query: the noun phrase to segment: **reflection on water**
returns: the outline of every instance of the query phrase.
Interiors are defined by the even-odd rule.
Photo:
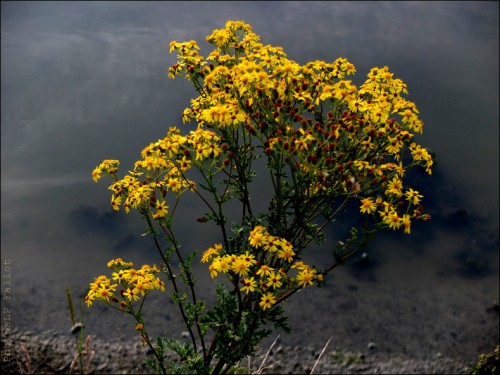
[[[180,125],[180,113],[194,94],[187,82],[167,80],[167,67],[175,58],[167,54],[169,40],[203,39],[212,29],[222,27],[226,19],[246,19],[266,43],[282,45],[292,59],[302,62],[315,59],[333,60],[344,55],[357,66],[360,81],[371,66],[388,65],[409,85],[411,97],[418,105],[426,125],[418,141],[436,154],[436,168],[433,177],[419,177],[415,186],[425,193],[424,204],[433,221],[413,226],[411,237],[388,233],[378,235],[367,251],[349,266],[338,270],[324,289],[302,291],[306,305],[298,299],[287,304],[293,327],[298,330],[314,310],[317,324],[309,328],[312,345],[321,346],[333,334],[347,347],[362,348],[375,339],[390,352],[405,347],[408,354],[442,351],[472,357],[498,340],[498,318],[485,312],[498,297],[498,3],[412,3],[326,2],[308,6],[306,2],[240,2],[197,6],[201,11],[194,14],[191,3],[171,2],[143,5],[136,3],[2,3],[2,228],[2,261],[11,261],[13,327],[38,330],[53,328],[65,332],[70,325],[64,290],[67,283],[76,294],[83,295],[90,279],[106,271],[105,262],[118,256],[139,264],[158,261],[149,239],[141,236],[146,225],[135,216],[112,212],[105,183],[93,184],[89,172],[105,158],[121,158],[124,171],[132,165],[143,146],[163,136],[168,125]],[[219,240],[212,226],[195,221],[207,211],[197,200],[187,196],[179,210],[177,224],[183,248],[201,250]],[[101,306],[85,312],[89,333],[101,334],[104,327],[111,328],[110,337],[134,336],[127,319]],[[160,299],[151,301],[154,311],[150,317],[159,333],[179,334],[180,321],[174,307]],[[200,294],[210,299],[212,282],[204,265],[198,267]],[[320,262],[337,239],[333,228],[324,247],[310,252]],[[482,320],[485,332],[475,332],[467,322]],[[266,192],[258,187],[253,200],[264,205]],[[403,336],[389,344],[383,337],[393,338],[396,331]],[[425,332],[429,325],[434,329],[432,341]],[[297,13],[305,27],[297,27]],[[461,347],[449,343],[450,334]],[[374,25],[368,34],[365,25]]]

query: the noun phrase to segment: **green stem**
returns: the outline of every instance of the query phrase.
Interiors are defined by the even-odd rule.
[[[170,241],[173,245],[177,256],[180,262],[184,266],[184,260],[179,250],[179,246],[172,230],[170,226],[166,227],[167,228],[161,227],[165,230],[168,230],[168,237]],[[190,290],[192,300],[195,305],[197,304],[197,299],[196,294],[194,288],[194,281],[191,276],[191,272],[185,272],[188,282],[188,286]],[[195,316],[195,322],[197,330],[200,340],[204,356],[206,356],[206,351],[204,339],[202,334],[200,325],[198,319],[199,317],[197,313]],[[197,351],[196,345],[194,349],[196,353]]]
[[[179,295],[179,290],[177,284],[175,280],[175,276],[170,266],[169,262],[166,258],[163,253],[159,242],[152,222],[148,212],[147,211],[142,213],[147,221],[152,234],[155,245],[160,255],[163,260],[166,267],[167,267],[168,273],[173,285],[175,293]],[[181,315],[188,330],[195,350],[197,346],[195,337],[190,325],[189,324],[189,320],[186,315],[184,309],[183,305],[180,301],[178,304],[180,311]]]
[[[144,327],[141,331],[141,336],[148,346],[152,351],[161,369],[162,373],[166,375],[167,371],[163,363],[163,359],[158,353],[155,349],[144,326]],[[144,324],[137,317],[132,311],[131,313],[138,324]]]

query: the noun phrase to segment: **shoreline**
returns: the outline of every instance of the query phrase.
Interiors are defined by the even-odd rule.
[[[441,276],[437,284],[433,278],[421,278],[417,285],[413,284],[414,276],[403,278],[400,273],[390,272],[381,265],[364,273],[377,275],[376,279],[367,281],[354,279],[345,268],[330,287],[305,289],[301,298],[287,302],[287,313],[292,335],[277,332],[262,341],[258,354],[251,362],[251,373],[276,374],[309,374],[329,338],[333,337],[314,370],[314,374],[380,374],[387,373],[410,374],[434,373],[463,374],[477,362],[479,354],[492,351],[498,343],[499,304],[493,298],[497,290],[483,286],[480,290],[475,283],[492,284],[487,277],[474,281]],[[8,327],[2,327],[2,373],[15,373],[58,374],[81,373],[80,369],[70,370],[76,351],[76,337],[70,333],[70,322],[64,297],[53,301],[50,310],[18,295],[10,310],[13,318]],[[152,370],[141,365],[148,351],[142,346],[127,316],[110,313],[105,306],[98,305],[85,312],[85,336],[90,335],[90,351],[95,351],[88,373],[103,374],[151,374]],[[182,339],[183,326],[175,309],[170,309],[161,298],[150,300],[148,319],[149,332],[152,337],[168,335]],[[49,289],[38,288],[32,291],[36,298],[50,300]],[[278,334],[279,338],[266,359],[265,366],[275,365],[257,373],[263,359]],[[390,277],[400,280],[399,289],[394,289]],[[241,366],[248,366],[246,359]]]
[[[431,374],[465,374],[474,363],[468,363],[464,360],[453,359],[438,355],[434,358],[426,359],[405,358],[398,355],[386,359],[367,348],[364,353],[334,350],[328,347],[316,348],[305,346],[282,346],[279,341],[269,347],[260,349],[256,357],[240,365],[250,367],[253,374],[309,374],[314,369],[314,374],[381,374],[385,373],[412,374],[426,373]],[[71,367],[77,352],[77,336],[64,335],[54,330],[50,330],[37,333],[29,331],[14,330],[7,335],[3,331],[1,344],[2,352],[2,373],[7,374],[32,373],[41,374],[57,374],[81,373],[78,367]],[[147,347],[143,347],[138,340],[113,340],[108,342],[100,339],[95,339],[90,336],[88,357],[93,353],[86,373],[101,374],[153,374],[153,370],[142,365],[144,358],[150,354]],[[84,366],[88,366],[85,359]]]

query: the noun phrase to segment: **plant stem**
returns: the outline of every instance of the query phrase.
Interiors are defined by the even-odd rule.
[[[173,287],[176,294],[179,295],[179,290],[175,279],[176,277],[171,268],[169,262],[166,258],[163,253],[159,242],[152,222],[148,212],[143,213],[143,215],[146,219],[149,227],[151,231],[155,245],[157,249],[167,268],[169,276],[172,282]],[[179,301],[178,305],[180,310],[181,315],[189,332],[193,345],[195,352],[197,347],[195,337],[190,325],[189,320],[186,315],[184,309],[182,302]]]

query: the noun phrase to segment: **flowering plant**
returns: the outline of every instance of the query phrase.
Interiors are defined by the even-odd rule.
[[[333,62],[315,61],[301,65],[288,58],[282,48],[262,44],[249,25],[241,21],[228,21],[223,29],[216,29],[205,39],[215,47],[206,58],[200,55],[197,42],[170,42],[170,51],[178,53],[178,62],[169,68],[170,78],[181,76],[192,82],[199,95],[182,114],[183,122],[196,123],[196,129],[185,134],[172,126],[164,138],[145,147],[131,172],[118,178],[119,160],[105,160],[91,173],[95,182],[104,174],[113,177],[111,203],[114,210],[137,210],[144,219],[161,260],[158,265],[137,267],[119,258],[110,261],[111,276],[98,276],[92,284],[85,299],[88,306],[99,300],[134,317],[142,341],[151,348],[156,358],[148,362],[157,372],[220,373],[235,372],[240,359],[254,355],[259,342],[270,334],[272,326],[287,330],[285,312],[281,304],[303,287],[324,285],[326,275],[364,247],[377,231],[387,229],[410,233],[413,220],[430,220],[420,204],[423,195],[406,184],[408,170],[422,166],[430,175],[433,162],[430,153],[412,140],[415,134],[423,131],[416,105],[405,98],[408,93],[406,84],[391,73],[387,67],[371,69],[365,82],[358,87],[346,78],[356,73],[354,65],[342,57]],[[201,255],[182,252],[172,224],[178,205],[184,193],[195,194],[209,210],[198,222],[213,222],[220,232],[220,242],[208,247]],[[148,335],[142,312],[146,295],[155,289],[170,293],[171,299],[177,306],[189,333],[187,342],[162,337],[154,340]],[[341,217],[355,223],[331,251],[331,262],[326,265],[307,264],[303,255],[312,243],[322,244],[328,226]],[[216,279],[217,300],[211,307],[196,295],[196,279],[191,266],[193,261],[207,263],[211,277]],[[269,186],[258,185],[272,192],[266,211],[256,212],[252,196],[258,164],[264,161]],[[241,207],[238,217],[229,217],[228,205]],[[167,349],[179,354],[179,361],[167,359]]]

